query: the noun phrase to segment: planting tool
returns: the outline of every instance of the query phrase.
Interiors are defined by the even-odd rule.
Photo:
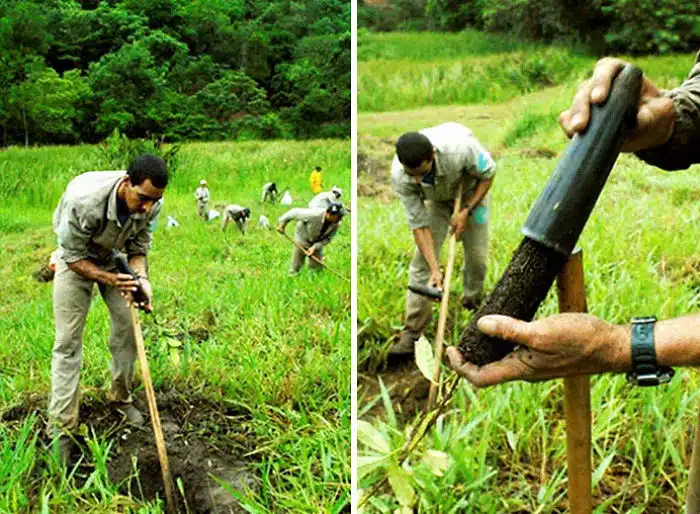
[[[141,367],[143,381],[155,438],[158,456],[161,468],[166,500],[166,504],[169,514],[176,514],[178,510],[173,495],[173,485],[169,467],[167,453],[153,386],[142,333],[137,309],[133,302],[129,306],[138,355]],[[129,265],[125,256],[115,249],[113,255],[114,261],[120,273],[129,274],[137,280],[137,275]],[[140,287],[133,294],[134,300],[139,301],[148,298]]]
[[[409,285],[408,288],[411,291],[415,293],[426,297],[436,301],[441,301],[443,296],[443,289],[438,288],[429,286]]]
[[[452,232],[449,239],[447,264],[443,280],[443,288],[441,292],[440,305],[440,310],[434,346],[435,362],[435,366],[433,374],[433,380],[430,384],[429,395],[426,407],[426,412],[431,411],[435,402],[439,385],[444,336],[447,318],[452,274],[456,251],[456,233]],[[463,183],[459,183],[454,203],[453,214],[453,218],[460,212]],[[429,289],[437,289],[435,288],[426,288]]]
[[[578,376],[564,379],[567,446],[568,487],[569,510],[570,514],[590,514],[592,510],[591,481],[591,421],[590,376]],[[583,267],[583,255],[581,249],[575,249],[564,266],[557,278],[559,312],[587,312]]]
[[[350,283],[350,280],[346,277],[328,267],[325,263],[314,255],[307,256],[312,259],[321,265],[330,272],[340,278]],[[283,232],[279,232],[286,238],[299,249],[306,254],[307,249],[305,249],[299,244],[291,237]]]
[[[590,122],[584,133],[575,135],[543,191],[531,210],[522,232],[525,236],[500,280],[461,336],[459,348],[466,360],[481,365],[501,359],[515,347],[512,343],[482,335],[476,327],[477,320],[486,314],[502,314],[528,321],[532,319],[555,279],[564,266],[583,229],[618,156],[627,130],[633,127],[641,90],[642,71],[627,64],[614,79],[610,93],[604,105],[591,105]]]

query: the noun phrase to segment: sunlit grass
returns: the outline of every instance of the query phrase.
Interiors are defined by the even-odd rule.
[[[248,456],[261,485],[256,495],[244,495],[244,502],[252,512],[335,512],[349,503],[350,409],[350,285],[328,273],[313,273],[306,269],[293,278],[287,275],[292,245],[278,234],[254,227],[259,215],[264,213],[273,224],[286,206],[260,204],[260,187],[270,179],[291,192],[297,206],[304,206],[311,197],[307,176],[315,165],[323,165],[325,186],[338,185],[350,194],[350,158],[348,141],[325,140],[305,142],[264,142],[189,144],[181,149],[178,170],[168,188],[149,259],[156,321],[184,335],[206,326],[210,338],[203,342],[186,335],[178,363],[171,359],[167,342],[158,339],[158,329],[150,318],[143,319],[151,369],[157,392],[167,389],[244,406],[251,418],[241,430],[254,435],[255,452]],[[50,226],[52,213],[68,181],[81,172],[100,169],[99,156],[92,146],[13,149],[0,153],[0,252],[4,260],[0,273],[0,405],[21,404],[32,392],[48,398],[53,330],[52,285],[35,283],[30,273],[47,262],[56,242]],[[32,418],[1,428],[0,437],[0,468],[7,471],[0,480],[0,511],[91,512],[162,512],[163,504],[144,504],[119,494],[118,485],[110,483],[104,469],[111,442],[98,433],[89,446],[96,473],[88,489],[61,475],[37,438],[43,424]],[[81,386],[86,399],[105,396],[109,383],[108,312],[100,300],[95,300],[86,323]],[[222,233],[218,220],[206,224],[197,217],[193,192],[202,177],[208,180],[212,194],[211,207],[220,202],[243,204],[253,210],[249,233],[244,236],[233,227]],[[347,218],[325,254],[329,266],[346,275],[350,274],[350,226]],[[175,216],[182,227],[167,229],[167,215]]]
[[[463,383],[416,453],[431,449],[447,453],[451,465],[442,477],[435,476],[417,457],[409,459],[410,481],[416,492],[417,512],[542,512],[566,512],[566,452],[562,381],[537,384],[515,383],[479,391]],[[614,323],[627,323],[631,317],[653,314],[663,319],[698,311],[700,307],[700,255],[695,244],[699,222],[700,176],[697,168],[670,174],[648,166],[626,154],[618,162],[579,243],[583,250],[588,311]],[[592,379],[594,499],[597,513],[680,513],[686,493],[693,428],[697,420],[699,375],[693,370],[680,370],[670,385],[649,390],[628,386],[623,376],[600,376]],[[487,290],[500,277],[522,237],[520,231],[530,207],[545,184],[567,142],[556,123],[556,114],[568,106],[578,83],[569,77],[563,85],[508,99],[502,103],[443,107],[425,107],[430,103],[414,97],[409,111],[360,114],[358,148],[384,165],[388,177],[393,141],[402,133],[453,120],[466,124],[496,157],[497,173],[493,188],[491,238]],[[409,263],[414,245],[400,202],[361,197],[359,206],[358,317],[360,373],[371,375],[383,365],[385,353],[402,324]],[[406,441],[405,418],[394,414],[400,406],[386,399],[364,398],[378,401],[360,405],[360,416],[373,423],[395,450]],[[637,61],[665,88],[678,83],[691,67],[692,55]],[[394,512],[400,502],[389,485],[367,504],[366,512]],[[397,103],[408,97],[387,82],[385,89],[372,92],[376,98],[396,92]],[[383,475],[377,470],[360,479],[359,487],[366,490]],[[556,298],[550,294],[537,316],[557,312]],[[414,62],[414,69],[427,69],[433,64],[424,60]],[[409,65],[398,61],[394,76],[400,76]],[[378,108],[403,109],[403,105],[381,102]],[[360,455],[376,455],[370,448],[360,445]],[[459,327],[446,338],[454,343],[460,332]],[[392,65],[384,61],[386,77],[392,75]],[[458,246],[457,269],[462,265],[462,251]],[[469,321],[468,313],[461,314],[461,327]],[[461,280],[453,280],[453,288],[461,291]],[[361,174],[359,182],[373,180]],[[432,340],[434,325],[427,335]]]

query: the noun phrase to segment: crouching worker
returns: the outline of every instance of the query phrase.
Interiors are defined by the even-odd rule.
[[[82,336],[87,314],[91,304],[93,288],[95,283],[110,313],[111,327],[108,343],[111,354],[112,381],[108,397],[112,406],[132,425],[143,425],[144,417],[132,403],[132,385],[136,348],[128,301],[132,302],[131,293],[139,283],[150,301],[137,306],[151,311],[152,288],[149,283],[147,260],[152,237],[151,231],[161,210],[163,194],[168,182],[167,166],[161,159],[151,155],[141,155],[132,162],[127,171],[86,172],[73,179],[68,185],[53,216],[53,228],[57,235],[58,247],[53,295],[55,323],[55,341],[52,355],[51,378],[51,394],[49,404],[49,431],[57,445],[61,462],[68,465],[73,445],[71,434],[78,427],[79,393],[82,353]],[[139,276],[137,282],[129,275],[118,273],[112,259],[113,249],[124,251],[131,266]]]
[[[346,211],[341,203],[332,203],[325,209],[296,208],[289,211],[279,218],[277,230],[280,234],[285,234],[286,225],[293,220],[297,222],[294,240],[296,244],[293,250],[290,268],[290,274],[297,273],[301,268],[306,257],[309,257],[309,268],[317,269],[322,267],[321,262],[323,258],[323,248],[331,242]]]
[[[226,205],[224,209],[222,219],[222,231],[226,229],[227,225],[232,221],[234,221],[242,233],[245,234],[248,220],[249,220],[251,213],[250,209],[236,204]]]
[[[268,202],[274,203],[278,197],[279,193],[276,183],[270,182],[263,185],[262,191],[261,202],[270,201]]]

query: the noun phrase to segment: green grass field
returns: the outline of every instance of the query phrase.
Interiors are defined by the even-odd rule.
[[[337,184],[350,194],[349,141],[321,140],[306,142],[264,142],[187,144],[180,151],[178,168],[168,188],[149,259],[157,325],[152,318],[142,318],[152,374],[158,396],[175,394],[191,405],[208,405],[211,410],[208,420],[190,428],[209,445],[232,452],[256,478],[256,488],[236,491],[248,512],[340,512],[350,503],[350,285],[327,272],[315,273],[304,268],[298,276],[287,276],[291,244],[274,231],[261,230],[254,225],[262,212],[273,222],[287,209],[283,205],[260,205],[260,187],[269,179],[290,190],[297,206],[305,206],[311,196],[307,176],[316,163],[324,167],[326,187]],[[118,445],[89,414],[104,400],[109,383],[108,316],[102,300],[95,300],[86,323],[81,384],[85,408],[81,420],[89,436],[87,462],[76,475],[64,476],[44,449],[43,429],[50,382],[50,359],[53,342],[52,286],[35,282],[31,273],[45,263],[56,244],[50,218],[68,180],[82,172],[101,168],[94,146],[10,149],[0,153],[0,295],[0,403],[4,421],[0,425],[0,512],[164,512],[162,500],[139,501],[107,477],[106,464]],[[252,208],[249,232],[244,236],[233,225],[221,233],[219,219],[207,224],[197,218],[193,193],[201,178],[207,178],[212,194],[211,205],[219,202],[238,203]],[[350,219],[346,219],[326,253],[326,264],[349,277],[350,273]],[[173,215],[181,224],[180,228],[166,228],[166,215]]]
[[[410,77],[443,65],[442,54],[435,63],[422,56],[413,62],[406,48],[395,53],[401,59],[360,62],[360,109],[365,111],[358,117],[358,149],[367,168],[360,167],[358,237],[358,318],[360,381],[360,418],[368,422],[360,439],[360,489],[366,492],[385,475],[390,481],[364,506],[364,512],[405,512],[446,513],[538,513],[567,512],[565,431],[562,380],[538,384],[514,383],[479,391],[462,382],[438,421],[402,468],[398,466],[397,455],[407,440],[406,430],[425,400],[406,389],[406,373],[381,372],[394,333],[401,329],[409,263],[414,246],[400,202],[389,193],[388,178],[394,142],[401,133],[453,120],[469,126],[496,158],[498,169],[493,188],[490,255],[487,288],[494,286],[522,237],[520,231],[530,207],[554,169],[567,142],[556,121],[557,114],[569,105],[580,79],[593,67],[595,57],[569,56],[574,70],[552,86],[525,94],[512,92],[486,102],[479,98],[468,105],[457,96],[437,100],[419,92],[424,83]],[[699,311],[700,305],[700,256],[697,243],[700,191],[698,167],[670,174],[648,166],[630,155],[621,156],[578,244],[583,248],[588,311],[611,322],[626,323],[633,316],[654,314],[661,319]],[[596,513],[681,513],[686,489],[693,430],[697,420],[699,375],[692,370],[680,370],[669,385],[648,390],[628,386],[622,376],[600,376],[592,379],[594,501]],[[633,60],[662,85],[678,84],[693,64],[693,54]],[[432,45],[440,55],[438,35],[369,35],[368,41],[412,40],[415,47]],[[508,62],[510,54],[446,56],[453,63]],[[453,305],[455,327],[446,337],[456,342],[470,315]],[[556,313],[556,297],[550,294],[537,316]],[[531,52],[565,56],[566,50],[538,48]],[[370,84],[378,85],[363,104],[362,96]],[[401,81],[405,89],[386,79],[390,75]],[[461,279],[453,278],[453,289],[461,290]],[[458,246],[457,268],[461,268],[462,252]],[[392,48],[380,54],[394,56]],[[456,35],[445,38],[447,47]],[[432,343],[434,326],[427,335]]]

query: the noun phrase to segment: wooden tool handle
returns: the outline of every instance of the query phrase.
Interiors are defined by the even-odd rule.
[[[142,376],[156,443],[158,455],[161,467],[166,499],[166,506],[169,514],[177,514],[178,510],[173,495],[173,486],[169,466],[166,447],[156,402],[155,394],[151,379],[150,370],[145,350],[145,346],[141,329],[139,316],[135,306],[131,303],[130,310],[138,356],[141,366]]]
[[[442,298],[440,302],[440,311],[434,347],[435,361],[435,366],[433,374],[433,380],[430,385],[428,401],[426,405],[426,412],[429,412],[434,406],[439,385],[444,336],[448,312],[451,281],[456,251],[456,233],[453,232],[450,236],[449,241],[447,266],[443,280],[443,287]],[[460,182],[455,199],[453,211],[453,218],[460,212],[463,183]]]

